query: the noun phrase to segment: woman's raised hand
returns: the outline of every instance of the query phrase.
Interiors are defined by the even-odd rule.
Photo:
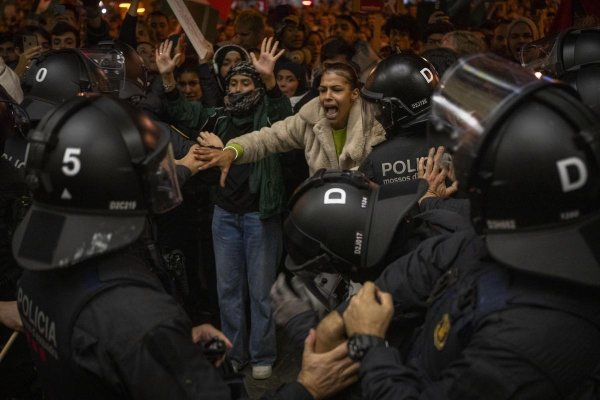
[[[179,60],[182,56],[181,53],[178,53],[173,57],[170,56],[172,50],[173,42],[167,39],[159,45],[159,46],[156,50],[156,62],[158,69],[161,74],[172,73],[175,69],[178,64]]]

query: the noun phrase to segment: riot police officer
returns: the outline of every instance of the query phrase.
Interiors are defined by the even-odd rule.
[[[453,150],[459,181],[470,197],[472,223],[483,238],[488,255],[452,267],[437,280],[431,280],[432,265],[424,264],[419,274],[405,270],[395,282],[388,282],[389,295],[370,283],[350,303],[343,316],[345,331],[349,337],[349,354],[361,363],[361,384],[364,399],[399,399],[426,396],[430,398],[580,398],[589,388],[592,372],[600,359],[600,350],[595,344],[600,337],[600,320],[597,291],[600,284],[600,264],[596,256],[595,239],[600,231],[600,132],[597,118],[564,85],[537,79],[532,73],[489,56],[480,55],[467,59],[447,74],[434,98],[432,119]],[[400,354],[383,339],[394,309],[422,309],[425,317],[421,332],[407,353]],[[434,289],[415,297],[413,288],[429,287]]]
[[[29,345],[47,397],[65,399],[85,398],[186,399],[205,397],[213,399],[230,399],[229,389],[193,342],[214,337],[229,342],[218,330],[208,325],[192,328],[189,319],[150,271],[143,242],[148,215],[174,208],[181,199],[175,172],[168,131],[128,105],[108,96],[77,96],[49,113],[29,135],[28,182],[33,188],[33,204],[14,235],[13,251],[18,262],[25,270],[19,283],[17,301]],[[296,382],[283,387],[272,398],[305,399],[326,395],[354,381],[358,365],[347,358],[344,346],[327,355],[313,355],[311,349],[314,339],[309,335],[304,359],[305,365]]]
[[[370,179],[379,184],[385,184],[406,182],[418,178],[418,159],[427,156],[429,148],[426,135],[428,113],[431,107],[431,97],[439,81],[439,77],[434,67],[426,59],[411,53],[402,53],[393,55],[379,62],[371,72],[360,93],[364,101],[364,121],[377,120],[385,130],[387,140],[373,147],[373,150],[359,168]]]
[[[0,343],[7,346],[6,351],[6,356],[0,364],[0,397],[20,399],[33,398],[35,389],[35,371],[27,350],[26,343],[23,335],[18,335],[12,346],[8,345],[9,337],[23,328],[16,306],[16,283],[21,274],[21,270],[12,255],[11,248],[11,240],[13,232],[26,210],[29,203],[29,198],[20,164],[4,153],[0,159]],[[4,151],[7,142],[11,142],[26,135],[29,128],[29,121],[26,113],[7,92],[4,87],[0,86],[0,154]]]
[[[583,103],[597,113],[600,109],[600,28],[577,29],[573,28],[555,35],[535,41],[523,47],[520,53],[522,65],[532,68],[547,75],[565,82],[575,89],[581,97]]]

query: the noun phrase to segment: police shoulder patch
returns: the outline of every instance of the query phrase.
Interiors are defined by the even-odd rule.
[[[441,351],[444,347],[450,331],[451,325],[450,317],[448,313],[444,313],[441,319],[437,324],[434,330],[433,337],[434,345],[436,349]]]

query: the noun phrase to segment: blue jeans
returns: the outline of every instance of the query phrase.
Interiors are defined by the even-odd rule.
[[[230,358],[242,364],[249,361],[254,365],[272,365],[276,358],[276,344],[275,329],[270,300],[270,290],[275,280],[282,249],[282,234],[279,216],[261,220],[258,212],[242,214],[234,214],[215,206],[212,225],[218,292],[221,320],[221,331],[234,343],[230,353]],[[248,339],[246,313],[248,297],[250,301],[250,334]]]

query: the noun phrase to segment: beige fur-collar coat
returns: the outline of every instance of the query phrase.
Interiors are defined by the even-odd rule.
[[[319,102],[319,98],[315,98],[303,106],[298,113],[261,130],[252,132],[232,139],[228,144],[235,143],[241,145],[244,150],[243,155],[235,162],[244,163],[256,161],[272,153],[286,152],[293,149],[304,149],[310,175],[314,174],[319,168],[338,169],[352,169],[358,167],[371,151],[372,147],[385,139],[385,132],[379,123],[375,122],[372,128],[367,132],[363,132],[362,111],[361,98],[355,101],[350,111],[346,135],[346,140],[338,161],[331,127]]]

